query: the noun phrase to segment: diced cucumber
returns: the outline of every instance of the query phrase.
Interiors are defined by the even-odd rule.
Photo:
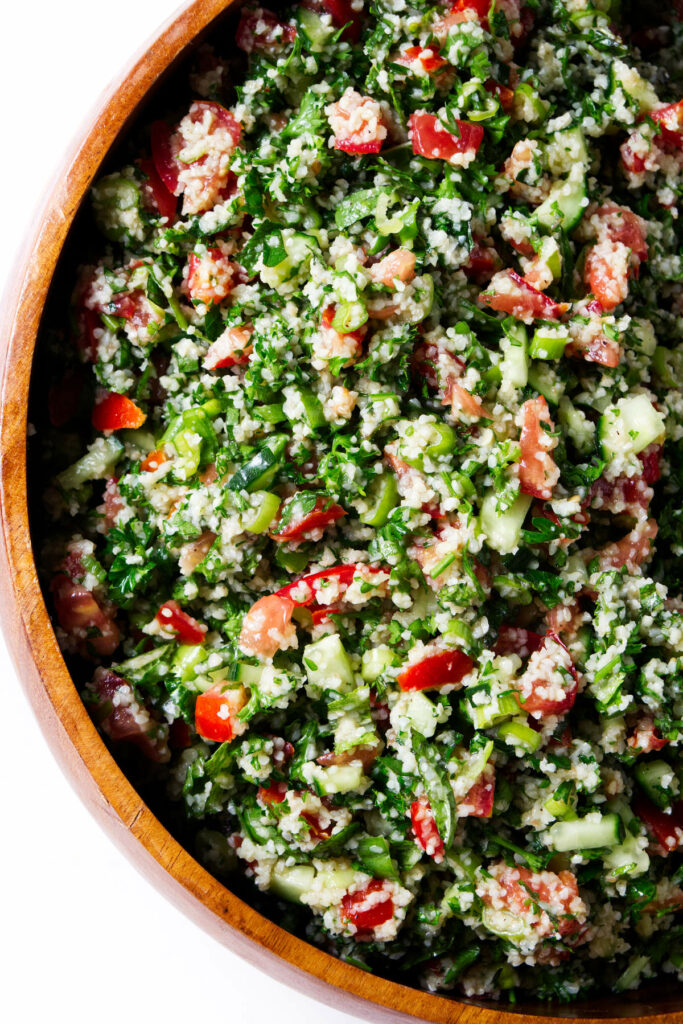
[[[141,678],[153,676],[160,678],[166,674],[166,659],[172,649],[173,644],[165,644],[133,657],[113,667],[121,676],[131,682],[138,682]],[[197,645],[201,651],[201,645]]]
[[[557,788],[550,798],[544,803],[544,808],[557,819],[568,819],[575,816],[575,809],[577,800],[575,784],[570,781],[563,781]]]
[[[503,357],[499,364],[502,380],[517,388],[522,388],[526,386],[528,379],[528,360],[527,349],[528,345],[527,332],[524,325],[510,317],[503,322],[504,333],[500,344]]]
[[[433,277],[429,274],[424,274],[413,279],[409,286],[412,290],[411,300],[407,308],[406,321],[411,324],[418,324],[428,316],[432,308],[434,300],[434,284]]]
[[[238,662],[236,668],[234,679],[247,686],[254,686],[258,684],[263,673],[263,666],[257,666],[242,662]]]
[[[491,491],[483,498],[479,519],[480,526],[490,547],[504,555],[509,554],[517,549],[519,542],[524,521],[531,503],[531,497],[521,494],[517,497],[509,509],[501,513],[496,510],[497,495]]]
[[[178,647],[173,659],[172,666],[174,673],[178,675],[182,682],[188,682],[194,679],[196,675],[196,668],[201,662],[206,660],[207,656],[206,650],[202,644],[194,644],[192,645],[182,645]]]
[[[329,16],[324,19],[320,14],[306,7],[300,6],[297,11],[297,21],[302,32],[309,44],[309,48],[312,53],[319,53],[323,51],[326,45],[333,36],[337,30]]]
[[[594,849],[604,847],[613,847],[620,843],[623,833],[623,826],[618,814],[606,814],[595,819],[578,819],[567,821],[559,821],[550,826],[546,834],[550,847],[557,852],[566,852],[585,849]]]
[[[617,980],[613,987],[615,992],[622,992],[638,988],[643,974],[647,971],[649,975],[650,960],[648,956],[642,955],[636,955],[631,960],[627,968]]]
[[[620,399],[615,405],[607,408],[599,420],[598,434],[604,455],[609,461],[629,453],[638,454],[655,441],[661,441],[665,433],[665,423],[663,415],[655,408],[647,395],[637,394]]]
[[[563,395],[560,399],[558,407],[558,418],[561,425],[565,428],[577,451],[585,456],[594,450],[596,428],[594,423],[587,418],[582,410],[575,407],[567,396]]]
[[[522,917],[509,911],[495,909],[491,907],[485,907],[482,912],[482,924],[489,932],[514,943],[525,937],[527,933],[527,927]]]
[[[243,518],[244,529],[255,534],[264,533],[277,515],[280,505],[280,498],[276,495],[267,491],[254,492],[254,497],[258,501]]]
[[[337,861],[329,860],[318,870],[317,879],[323,890],[347,890],[357,879],[357,874],[355,870]]]
[[[440,709],[421,691],[404,692],[392,709],[390,717],[392,727],[399,733],[409,728],[419,733],[426,738],[430,738],[435,732],[440,719]]]
[[[346,765],[331,765],[327,766],[315,765],[310,773],[310,780],[322,795],[329,795],[362,790],[368,782],[364,774],[363,767],[359,762]]]
[[[352,664],[338,634],[330,634],[306,646],[303,652],[303,661],[310,684],[323,690],[328,689],[342,691],[354,685],[354,673]]]
[[[529,356],[534,359],[540,359],[555,360],[560,359],[569,340],[568,329],[563,325],[549,325],[541,324],[536,328],[529,347]]]
[[[564,392],[565,386],[564,382],[558,375],[553,367],[544,362],[537,361],[529,364],[528,381],[529,385],[542,395],[551,405],[557,405]]]
[[[636,69],[629,66],[620,60],[615,60],[611,65],[610,71],[611,91],[613,92],[620,88],[637,104],[639,113],[649,113],[659,104],[658,96],[652,84],[642,77]]]
[[[513,97],[513,111],[516,120],[534,124],[538,124],[545,120],[548,110],[548,105],[532,87],[529,82],[521,83],[515,90]]]
[[[546,156],[550,173],[556,177],[569,174],[573,168],[579,165],[587,167],[589,163],[589,157],[584,135],[580,128],[571,128],[554,134],[552,141],[546,145]]]
[[[505,722],[498,727],[497,736],[508,745],[514,747],[519,753],[533,753],[538,749],[542,742],[541,734],[530,728],[526,723],[525,719],[520,718]]]
[[[361,674],[364,681],[371,683],[377,680],[387,668],[398,663],[398,659],[392,650],[387,645],[379,645],[365,651],[361,660]]]
[[[227,485],[229,490],[236,491],[245,490],[249,492],[260,490],[266,490],[273,481],[283,461],[284,451],[289,439],[287,435],[277,434],[269,438],[266,445],[233,474]]]
[[[399,495],[397,481],[393,473],[384,473],[374,478],[369,486],[367,496],[371,506],[360,517],[362,522],[367,525],[377,527],[384,525],[393,509],[399,502]]]
[[[657,807],[665,811],[669,809],[677,796],[678,785],[674,770],[668,763],[661,759],[645,761],[639,761],[634,768],[634,777],[647,796]]]
[[[585,175],[585,168],[581,165],[575,165],[570,171],[568,177],[564,180],[556,182],[552,187],[546,200],[536,209],[535,217],[539,225],[549,231],[554,231],[560,228],[567,232],[571,231],[580,221],[588,204]]]
[[[678,388],[683,372],[683,351],[678,348],[672,350],[659,345],[655,349],[653,356],[653,367],[657,378],[666,388]]]
[[[486,704],[475,704],[470,700],[465,700],[465,710],[477,730],[487,729],[519,713],[519,704],[513,693],[503,693],[497,696],[491,693]]]
[[[639,877],[648,871],[650,863],[649,855],[638,843],[636,837],[628,833],[623,842],[610,850],[603,859],[604,865],[608,872],[607,877],[607,882],[616,882],[619,878],[628,877]]]
[[[303,864],[288,866],[283,861],[278,861],[273,869],[270,880],[270,889],[277,895],[291,902],[300,902],[302,896],[310,890],[314,882],[316,873],[312,866]]]
[[[86,454],[66,469],[57,475],[56,480],[57,484],[65,490],[74,490],[86,482],[110,477],[123,450],[123,444],[114,436],[99,437],[90,445]]]

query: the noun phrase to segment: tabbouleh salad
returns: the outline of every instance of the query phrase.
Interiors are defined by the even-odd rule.
[[[64,465],[45,495],[54,522],[43,560],[59,640],[83,680],[83,698],[109,745],[134,778],[151,780],[192,825],[196,855],[221,878],[243,876],[276,918],[353,964],[434,990],[486,997],[571,999],[593,991],[624,991],[683,969],[683,762],[683,510],[683,268],[677,204],[683,189],[683,28],[680,4],[653,24],[628,0],[457,0],[452,7],[412,0],[308,0],[288,9],[243,8],[237,29],[199,52],[185,103],[145,128],[126,165],[98,180],[91,193],[101,256],[81,269],[71,304],[70,344],[58,350],[65,376],[50,390],[51,454]],[[93,426],[84,455],[79,406]]]

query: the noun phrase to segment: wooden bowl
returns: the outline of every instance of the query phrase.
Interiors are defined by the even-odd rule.
[[[113,89],[104,96],[59,173],[5,297],[5,317],[0,331],[2,364],[2,398],[0,412],[0,498],[2,513],[2,542],[0,546],[0,596],[5,634],[21,679],[52,751],[91,812],[143,873],[184,912],[233,951],[275,977],[332,1006],[375,1021],[407,1021],[414,1018],[445,1024],[519,1024],[521,1012],[541,1022],[570,1017],[586,1021],[615,1020],[625,1017],[683,1022],[681,994],[653,991],[598,999],[549,1011],[548,1005],[525,1004],[513,1012],[502,1012],[493,1005],[432,995],[366,973],[334,958],[275,925],[214,879],[173,837],[155,817],[117,765],[88,717],[60,652],[39,586],[29,527],[26,462],[27,413],[34,350],[50,286],[80,204],[104,159],[158,81],[236,0],[194,0],[165,26]]]

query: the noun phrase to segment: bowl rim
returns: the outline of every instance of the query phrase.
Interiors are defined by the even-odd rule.
[[[375,1021],[428,1021],[443,1024],[521,1024],[527,1014],[493,1009],[417,990],[364,972],[332,956],[279,927],[243,902],[200,866],[153,815],[114,760],[87,714],[59,649],[39,585],[29,527],[26,462],[27,415],[33,353],[52,279],[73,220],[100,165],[158,79],[220,15],[238,4],[239,0],[188,0],[153,34],[95,104],[58,170],[35,217],[5,291],[0,336],[0,604],[4,634],[20,680],[46,740],[65,775],[97,821],[134,864],[180,910],[234,952],[286,984],[337,1009]],[[683,1022],[683,1011],[663,1012],[654,1004],[634,1000],[640,1011],[630,1020]],[[597,1016],[578,1016],[585,1024],[614,1023],[625,1018],[612,1016],[604,1000],[585,1004],[598,1009]],[[528,1019],[544,1024],[577,1016],[576,1007],[554,1008],[555,1017],[530,1009]]]

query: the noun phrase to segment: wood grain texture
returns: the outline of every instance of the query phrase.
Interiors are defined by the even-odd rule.
[[[0,340],[2,365],[0,405],[0,603],[5,634],[22,683],[53,753],[90,811],[143,874],[191,918],[236,953],[291,986],[334,1007],[375,1021],[404,1022],[415,1019],[443,1024],[520,1024],[521,1015],[431,995],[367,974],[316,949],[268,921],[213,878],[184,850],[149,810],[114,761],[88,717],[59,650],[40,590],[31,544],[27,503],[26,456],[27,409],[33,352],[50,283],[75,214],[103,159],[161,75],[212,22],[236,0],[193,0],[164,26],[121,79],[99,102],[53,184],[4,301]],[[568,1017],[597,1022],[632,1018],[683,1023],[682,998],[658,993],[607,998],[553,1011],[557,1015],[549,1018],[547,1005],[519,1007],[542,1024]]]

